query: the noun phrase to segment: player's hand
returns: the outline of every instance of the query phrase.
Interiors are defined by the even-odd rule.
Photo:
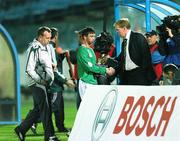
[[[74,84],[73,80],[69,79],[66,81],[66,85],[71,88],[75,88],[75,84]]]
[[[111,76],[115,73],[115,69],[111,67],[107,68],[106,69],[106,73],[110,76]]]

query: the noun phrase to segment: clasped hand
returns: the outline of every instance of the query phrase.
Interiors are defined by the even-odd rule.
[[[115,69],[111,67],[107,68],[106,69],[106,73],[110,76],[111,76],[115,73]]]

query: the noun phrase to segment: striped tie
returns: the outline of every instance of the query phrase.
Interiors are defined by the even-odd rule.
[[[123,39],[122,45],[122,49],[123,61],[123,70],[125,70],[125,66],[126,56],[126,49],[127,43],[127,39]]]

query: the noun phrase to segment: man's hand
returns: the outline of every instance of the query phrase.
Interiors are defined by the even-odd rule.
[[[74,82],[72,81],[74,80],[69,79],[66,81],[66,85],[71,88],[74,88],[75,86]]]
[[[47,81],[43,80],[41,80],[39,84],[46,86],[48,85]]]
[[[171,37],[173,37],[172,30],[170,28],[166,27],[166,31],[168,32],[169,37],[173,38]]]
[[[53,63],[52,62],[52,67],[54,71],[57,67],[57,65]]]
[[[115,69],[111,67],[107,68],[106,69],[106,73],[110,76],[111,76],[115,73]]]

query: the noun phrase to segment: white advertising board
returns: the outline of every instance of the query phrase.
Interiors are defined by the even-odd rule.
[[[118,86],[112,85],[108,86],[100,85],[102,86],[97,86],[89,86],[78,111],[76,117],[70,136],[68,141],[133,141],[174,141],[180,141],[180,86]]]

